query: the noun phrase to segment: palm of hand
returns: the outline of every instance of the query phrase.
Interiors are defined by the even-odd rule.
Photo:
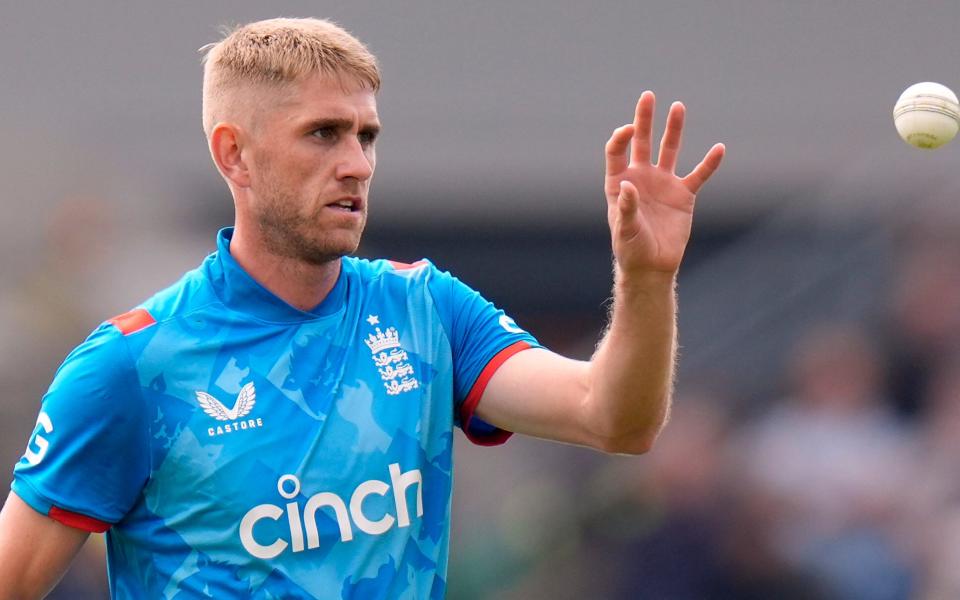
[[[674,171],[679,150],[684,116],[684,106],[675,102],[671,107],[660,148],[659,160],[655,165],[651,163],[651,132],[655,101],[652,92],[644,92],[638,103],[634,123],[616,129],[606,146],[607,162],[605,188],[614,255],[621,270],[632,272],[641,271],[675,273],[679,267],[690,235],[696,193],[717,168],[723,156],[724,146],[716,144],[686,177],[678,177]],[[628,145],[630,152],[629,161],[627,155]]]

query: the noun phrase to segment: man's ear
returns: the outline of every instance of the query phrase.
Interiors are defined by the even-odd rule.
[[[244,136],[239,127],[233,124],[220,122],[214,127],[211,133],[209,141],[209,148],[213,159],[222,176],[231,184],[242,188],[249,187],[250,183],[249,166],[246,161],[243,151]]]

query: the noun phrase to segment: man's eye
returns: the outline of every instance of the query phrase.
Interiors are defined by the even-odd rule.
[[[336,133],[333,127],[324,127],[314,131],[312,134],[315,137],[325,140],[331,140],[335,138]]]
[[[373,144],[377,137],[377,134],[374,132],[360,132],[358,137],[362,145],[368,145]]]

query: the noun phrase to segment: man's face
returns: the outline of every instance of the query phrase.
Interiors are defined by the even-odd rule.
[[[311,264],[321,264],[357,250],[366,220],[368,193],[375,166],[375,139],[380,129],[374,92],[355,84],[344,86],[334,79],[316,76],[297,83],[282,91],[268,93],[264,98],[273,105],[258,107],[252,137],[243,152],[249,153],[251,195],[247,208],[251,213],[270,252],[280,256],[295,258]]]

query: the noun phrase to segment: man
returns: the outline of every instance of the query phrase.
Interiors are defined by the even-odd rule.
[[[458,424],[473,442],[496,445],[515,432],[624,453],[647,452],[668,414],[675,349],[675,278],[690,231],[695,194],[720,163],[724,148],[717,144],[684,179],[674,174],[684,115],[681,103],[671,106],[657,164],[650,164],[654,94],[641,95],[633,123],[615,130],[607,145],[606,197],[616,265],[614,303],[609,329],[590,363],[570,360],[551,353],[471,289],[424,260],[413,265],[353,259],[364,226],[379,125],[375,95],[381,81],[375,59],[357,39],[327,21],[277,19],[245,25],[208,49],[204,71],[203,122],[211,155],[235,198],[236,227],[220,232],[217,252],[173,286],[131,311],[107,321],[66,359],[42,402],[40,417],[0,517],[0,596],[15,598],[41,596],[55,584],[90,531],[107,531],[111,589],[115,597],[195,597],[438,598],[444,595],[450,511],[452,427]]]

